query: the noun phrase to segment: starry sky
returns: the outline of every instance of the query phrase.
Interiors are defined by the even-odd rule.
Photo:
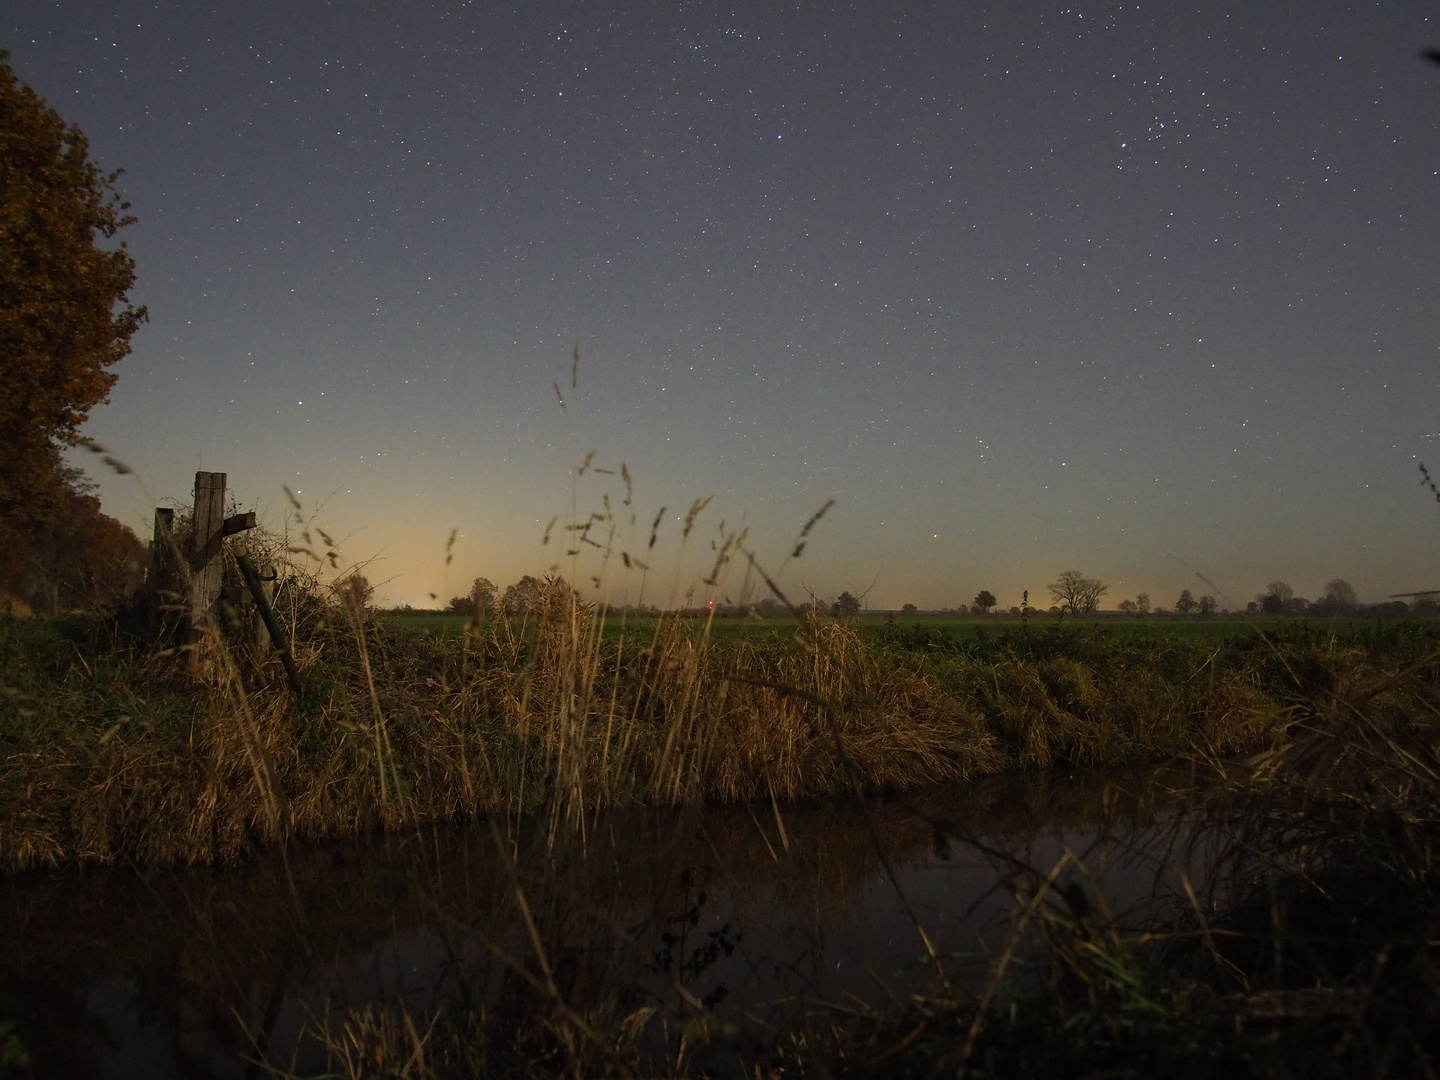
[[[425,605],[483,574],[502,585],[556,563],[579,584],[600,571],[595,548],[572,564],[564,524],[612,506],[622,546],[640,554],[664,505],[645,600],[666,603],[707,570],[722,520],[799,594],[863,593],[870,608],[956,606],[988,588],[1008,607],[1073,567],[1108,582],[1107,606],[1141,591],[1169,604],[1183,587],[1241,606],[1277,577],[1314,599],[1339,575],[1368,599],[1440,585],[1440,508],[1419,485],[1418,461],[1440,468],[1440,73],[1417,54],[1440,43],[1431,3],[800,3],[381,3],[11,0],[0,23],[15,72],[83,131],[140,219],[125,231],[150,319],[86,430],[136,470],[99,477],[105,509],[147,535],[154,504],[187,499],[195,469],[225,471],[238,504],[283,527],[286,486],[390,601]],[[603,586],[615,599],[637,599],[638,571],[611,571]],[[800,526],[832,498],[801,559],[784,564]],[[714,496],[683,545],[684,510]]]

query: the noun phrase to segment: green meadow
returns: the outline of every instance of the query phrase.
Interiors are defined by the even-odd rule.
[[[1229,615],[1208,617],[1164,615],[1140,617],[1120,614],[1062,618],[1045,611],[1025,617],[1009,614],[963,615],[929,612],[865,612],[849,620],[866,641],[948,644],[958,646],[971,641],[983,642],[993,635],[1022,634],[1064,628],[1084,628],[1087,632],[1126,637],[1178,636],[1183,638],[1222,641],[1250,635],[1281,632],[1293,626],[1320,627],[1344,634],[1393,623],[1394,618],[1257,616]],[[684,625],[717,641],[756,636],[794,634],[801,624],[794,616],[710,616],[694,612],[680,617]],[[378,616],[398,631],[449,638],[463,635],[471,617],[447,612],[423,612],[383,613]],[[659,617],[607,614],[600,629],[606,637],[644,636],[655,631]],[[510,617],[518,629],[521,620]]]

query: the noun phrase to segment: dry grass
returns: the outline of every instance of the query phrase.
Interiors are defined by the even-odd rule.
[[[16,868],[131,859],[157,863],[226,860],[286,837],[332,837],[497,812],[534,812],[578,822],[594,809],[640,801],[662,804],[811,799],[853,792],[912,788],[1012,769],[1230,755],[1271,747],[1294,720],[1294,686],[1318,679],[1342,696],[1364,686],[1371,706],[1401,708],[1420,672],[1387,672],[1389,661],[1351,643],[1332,639],[1297,648],[1165,655],[1109,651],[1082,637],[1038,637],[980,654],[935,655],[877,646],[844,621],[810,619],[793,639],[766,638],[717,644],[674,619],[648,627],[644,640],[602,634],[599,614],[554,578],[539,612],[524,623],[495,617],[459,640],[412,637],[388,629],[357,602],[294,577],[278,594],[307,686],[303,700],[292,701],[274,666],[218,635],[208,682],[193,684],[183,655],[153,654],[121,640],[110,623],[4,623],[3,771],[0,775],[0,864]]]

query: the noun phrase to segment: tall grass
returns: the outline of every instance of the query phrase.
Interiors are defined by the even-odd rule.
[[[1065,630],[1017,635],[965,651],[914,650],[866,640],[846,621],[811,617],[792,638],[767,635],[719,643],[678,617],[646,624],[643,638],[603,633],[606,612],[581,602],[560,579],[552,579],[538,611],[522,620],[493,616],[458,640],[407,635],[374,616],[359,600],[292,574],[277,593],[306,683],[305,697],[292,701],[274,663],[215,631],[218,657],[208,681],[196,685],[182,656],[154,653],[105,618],[0,622],[0,865],[16,868],[126,859],[160,863],[226,860],[286,837],[331,837],[486,814],[543,811],[557,822],[616,805],[812,799],[862,791],[900,790],[1019,768],[1079,767],[1183,757],[1205,760],[1268,749],[1284,739],[1304,701],[1325,693],[1340,702],[1362,693],[1367,709],[1411,713],[1431,676],[1414,658],[1435,645],[1434,632],[1420,624],[1386,638],[1312,634],[1216,647],[1204,642],[1117,639]]]

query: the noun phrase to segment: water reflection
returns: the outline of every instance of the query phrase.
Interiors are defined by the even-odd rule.
[[[625,1019],[661,1052],[672,1019],[697,1009],[754,1031],[785,1024],[810,1002],[879,1002],[927,984],[938,970],[962,986],[980,985],[1007,936],[1016,877],[1026,865],[1047,872],[1068,849],[1080,858],[1063,881],[1126,925],[1138,925],[1184,896],[1178,873],[1202,883],[1210,858],[1189,841],[1171,784],[1146,777],[1030,776],[929,793],[908,806],[897,802],[608,813],[556,834],[539,821],[449,829],[266,853],[242,867],[158,871],[98,870],[11,878],[0,886],[0,922],[17,930],[0,963],[0,1019],[12,1016],[41,1076],[234,1077],[262,1075],[255,1054],[302,1074],[324,1064],[308,1031],[347,1008],[403,1000],[415,1015],[480,1006],[497,1031],[518,1028],[551,983],[563,999],[618,1025]]]

